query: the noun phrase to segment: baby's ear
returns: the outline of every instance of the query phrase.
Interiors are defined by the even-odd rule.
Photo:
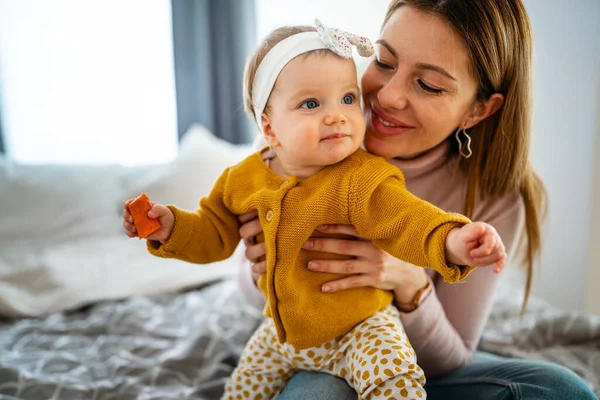
[[[280,144],[277,138],[269,117],[266,113],[263,113],[261,120],[262,129],[265,140],[271,147],[278,147]]]

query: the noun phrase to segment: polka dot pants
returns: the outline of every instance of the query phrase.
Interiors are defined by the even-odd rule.
[[[239,364],[228,381],[223,399],[272,399],[283,389],[287,380],[298,370],[309,370],[326,372],[345,379],[359,394],[361,399],[426,399],[424,388],[425,378],[421,369],[416,363],[416,355],[410,344],[401,324],[396,307],[390,306],[359,324],[342,338],[326,342],[318,347],[298,350],[286,343],[279,343],[273,321],[268,317],[252,336],[243,352]]]

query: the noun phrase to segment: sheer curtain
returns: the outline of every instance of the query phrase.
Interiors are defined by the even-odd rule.
[[[256,130],[252,122],[244,113],[242,92],[244,66],[248,55],[256,44],[255,0],[172,0],[174,32],[178,117],[180,137],[194,122],[200,122],[217,136],[234,143],[246,143],[252,140]]]

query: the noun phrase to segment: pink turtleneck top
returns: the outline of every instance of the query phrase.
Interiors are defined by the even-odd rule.
[[[416,352],[418,362],[428,378],[448,373],[468,362],[477,346],[490,311],[495,291],[501,276],[493,272],[493,268],[477,268],[463,282],[456,284],[445,283],[437,272],[430,269],[426,271],[435,289],[414,312],[402,314],[402,321],[410,341]],[[448,143],[444,143],[419,158],[408,160],[389,159],[389,162],[397,166],[405,176],[407,189],[415,195],[449,212],[464,213],[467,184],[466,176],[458,168],[458,156],[448,155]],[[520,194],[516,191],[499,198],[478,199],[472,220],[486,222],[494,226],[502,238],[508,254],[507,265],[511,263],[524,222],[524,207]],[[240,270],[238,277],[240,288],[250,303],[260,309],[264,308],[264,297],[254,284],[249,263],[245,263]],[[265,152],[267,158],[270,152]]]

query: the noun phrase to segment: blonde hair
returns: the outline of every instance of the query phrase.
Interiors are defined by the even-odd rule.
[[[478,192],[484,197],[501,196],[519,189],[525,206],[524,249],[524,260],[527,266],[527,274],[522,312],[524,312],[531,289],[534,265],[541,249],[541,224],[547,209],[547,194],[543,183],[531,165],[530,157],[532,102],[532,39],[530,23],[524,6],[520,0],[394,0],[390,3],[383,26],[402,5],[409,5],[423,12],[436,15],[448,22],[463,39],[470,53],[474,75],[478,81],[477,101],[487,100],[494,93],[504,94],[504,103],[500,109],[471,129],[473,156],[467,159],[461,157],[461,168],[468,176],[465,212],[466,216],[472,216]],[[457,144],[453,150],[458,152]]]
[[[253,85],[256,73],[260,64],[266,55],[275,45],[293,35],[306,32],[316,31],[315,27],[309,26],[285,26],[276,29],[266,36],[262,42],[253,52],[248,58],[245,68],[243,83],[243,92],[244,106],[245,110],[254,121],[255,108],[252,101]]]

